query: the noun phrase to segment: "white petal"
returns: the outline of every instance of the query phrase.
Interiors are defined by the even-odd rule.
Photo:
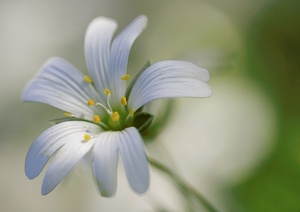
[[[85,41],[85,55],[89,72],[94,81],[95,85],[103,99],[106,99],[103,92],[104,88],[109,88],[109,81],[108,76],[109,68],[110,52],[111,40],[115,31],[117,27],[117,23],[113,20],[108,18],[102,17],[98,17],[92,21],[88,27],[86,34]]]
[[[73,122],[64,122],[51,127],[45,131],[34,141],[30,147],[26,157],[25,166],[25,171],[28,178],[32,179],[39,175],[45,165],[51,156],[61,147],[66,143],[68,137],[75,133],[82,131],[86,128],[89,128],[94,131],[98,131],[98,126],[85,122],[71,121]]]
[[[136,110],[145,104],[151,101],[158,99],[165,98],[188,97],[207,97],[211,95],[212,91],[205,81],[209,81],[209,72],[205,69],[199,67],[193,64],[188,62],[178,61],[162,61],[154,64],[147,68],[139,77],[133,86],[128,100],[128,104],[129,108],[133,108]]]
[[[114,196],[116,189],[117,185],[116,180],[116,173],[118,161],[118,148],[117,141],[118,143],[119,132],[104,132],[99,135],[95,140],[95,144],[93,148],[94,162],[94,175],[100,192],[102,196],[109,197]]]
[[[150,179],[149,174],[149,168],[144,147],[143,141],[137,129],[133,127],[130,127],[121,132],[119,144],[119,150],[122,161],[124,166],[128,181],[130,185],[134,191],[140,194],[146,192],[149,187],[149,183]]]
[[[99,100],[92,85],[84,81],[84,76],[78,70],[65,60],[58,58],[52,58],[46,62],[37,75],[36,78],[31,81],[25,89],[22,97],[23,101],[32,102],[38,102],[45,103],[76,115],[79,116],[93,116],[95,107],[89,107],[86,102],[90,99]]]
[[[89,123],[83,122],[68,122],[62,123],[59,127],[63,128],[67,132],[64,136],[60,136],[58,143],[63,144],[57,151],[51,161],[48,169],[45,175],[42,186],[42,194],[45,195],[52,191],[58,184],[70,171],[77,162],[90,150],[94,143],[95,138],[88,141],[84,140],[84,135],[87,134],[91,135],[93,137],[93,133],[99,133],[99,127],[95,125]],[[75,128],[71,130],[68,128]],[[39,160],[35,162],[40,163]]]
[[[126,74],[127,65],[128,61],[129,53],[132,45],[135,40],[140,34],[146,26],[147,22],[146,16],[141,15],[131,22],[114,40],[112,44],[111,55],[110,67],[110,71],[109,75],[111,84],[114,87],[109,87],[113,93],[112,98],[112,104],[119,104],[120,99],[124,96],[125,90],[125,86],[126,86],[125,82],[121,80],[121,77]]]

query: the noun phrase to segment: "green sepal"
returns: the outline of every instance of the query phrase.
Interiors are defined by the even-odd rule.
[[[55,125],[63,122],[70,121],[74,121],[75,120],[72,116],[71,118],[69,117],[63,117],[65,118],[60,118],[49,120],[49,123]]]
[[[51,120],[48,122],[54,125],[64,122],[71,121],[80,121],[91,122],[84,119],[73,117],[62,117],[64,118],[59,118]],[[93,123],[92,121],[91,123]]]
[[[136,81],[143,72],[151,65],[151,61],[149,59],[140,70],[131,81],[126,90],[126,94],[125,95],[127,99],[128,99],[131,92],[132,88]]]
[[[152,122],[154,118],[154,116],[153,115],[148,113],[142,112],[143,113],[136,114],[132,122],[132,126],[136,127],[139,131],[140,132],[142,132],[149,127]]]

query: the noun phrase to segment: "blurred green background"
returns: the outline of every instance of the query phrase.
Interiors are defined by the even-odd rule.
[[[300,0],[259,0],[247,1],[229,0],[225,1],[215,0],[160,1],[156,0],[82,0],[48,1],[44,0],[14,1],[0,0],[0,70],[2,75],[0,86],[1,107],[0,114],[0,211],[170,211],[186,211],[185,203],[168,178],[155,170],[151,170],[151,186],[149,192],[141,197],[130,191],[121,166],[119,171],[118,190],[115,199],[104,199],[98,195],[92,179],[90,167],[85,164],[79,164],[55,190],[47,196],[40,195],[40,188],[44,172],[35,180],[31,181],[26,178],[24,171],[25,156],[30,145],[39,134],[50,126],[48,120],[60,117],[62,112],[46,105],[31,103],[21,103],[20,98],[23,88],[47,59],[53,56],[65,58],[83,72],[87,73],[83,48],[85,31],[90,21],[97,16],[108,16],[118,21],[120,30],[141,13],[148,16],[148,27],[137,40],[132,48],[128,71],[134,73],[149,59],[156,61],[168,59],[177,59],[190,61],[209,70],[211,74],[210,84],[214,92],[212,97],[205,99],[183,99],[172,102],[174,108],[167,124],[155,140],[146,146],[148,153],[172,167],[180,176],[212,202],[219,211],[300,211],[300,111]],[[156,102],[156,110],[162,109],[161,102]],[[195,206],[194,211],[201,211],[201,207]]]

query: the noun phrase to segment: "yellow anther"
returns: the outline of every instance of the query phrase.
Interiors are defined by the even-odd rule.
[[[130,79],[131,76],[128,74],[126,74],[122,76],[121,79],[125,81]]]
[[[105,88],[104,91],[105,95],[108,95],[106,96],[111,95],[111,91],[107,88]]]
[[[98,115],[94,115],[94,122],[96,123],[100,123],[100,121],[101,121],[99,116]]]
[[[131,108],[129,113],[130,117],[133,117],[134,116],[134,112],[135,112],[134,108]]]
[[[123,96],[121,100],[121,104],[125,106],[127,105],[127,100],[125,96]]]
[[[84,81],[88,83],[92,83],[93,81],[91,77],[87,75],[84,76]]]
[[[120,117],[118,112],[115,111],[112,115],[112,119],[114,122],[118,121]]]
[[[92,137],[88,134],[84,134],[84,139],[85,141],[89,141],[91,138]]]
[[[90,99],[89,99],[87,103],[89,106],[93,106],[95,104],[94,100]]]
[[[64,112],[63,114],[65,117],[69,117],[69,118],[73,116],[72,114],[68,112]]]

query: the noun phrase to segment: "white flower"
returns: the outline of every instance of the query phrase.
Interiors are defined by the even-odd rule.
[[[143,142],[139,130],[149,125],[152,117],[148,114],[141,112],[141,107],[151,101],[163,98],[186,97],[206,97],[211,95],[211,90],[205,81],[209,80],[209,74],[207,70],[198,67],[190,63],[181,61],[162,61],[146,67],[137,77],[131,80],[131,84],[127,85],[130,76],[126,74],[127,65],[130,49],[134,41],[146,26],[147,20],[146,16],[139,16],[117,36],[111,41],[117,25],[114,20],[102,17],[96,18],[88,27],[85,40],[85,55],[90,76],[85,76],[65,60],[58,58],[53,58],[46,62],[37,75],[29,84],[24,91],[23,100],[27,102],[38,102],[45,103],[65,111],[66,118],[59,120],[57,124],[44,131],[32,144],[27,154],[25,165],[25,171],[28,178],[32,179],[38,176],[48,161],[52,158],[42,184],[42,194],[46,195],[53,190],[79,160],[91,150],[93,154],[93,172],[102,196],[110,197],[114,195],[116,190],[116,172],[119,154],[122,159],[125,171],[130,185],[134,191],[140,194],[145,192],[149,186],[149,169]],[[142,123],[136,124],[137,117]]]

